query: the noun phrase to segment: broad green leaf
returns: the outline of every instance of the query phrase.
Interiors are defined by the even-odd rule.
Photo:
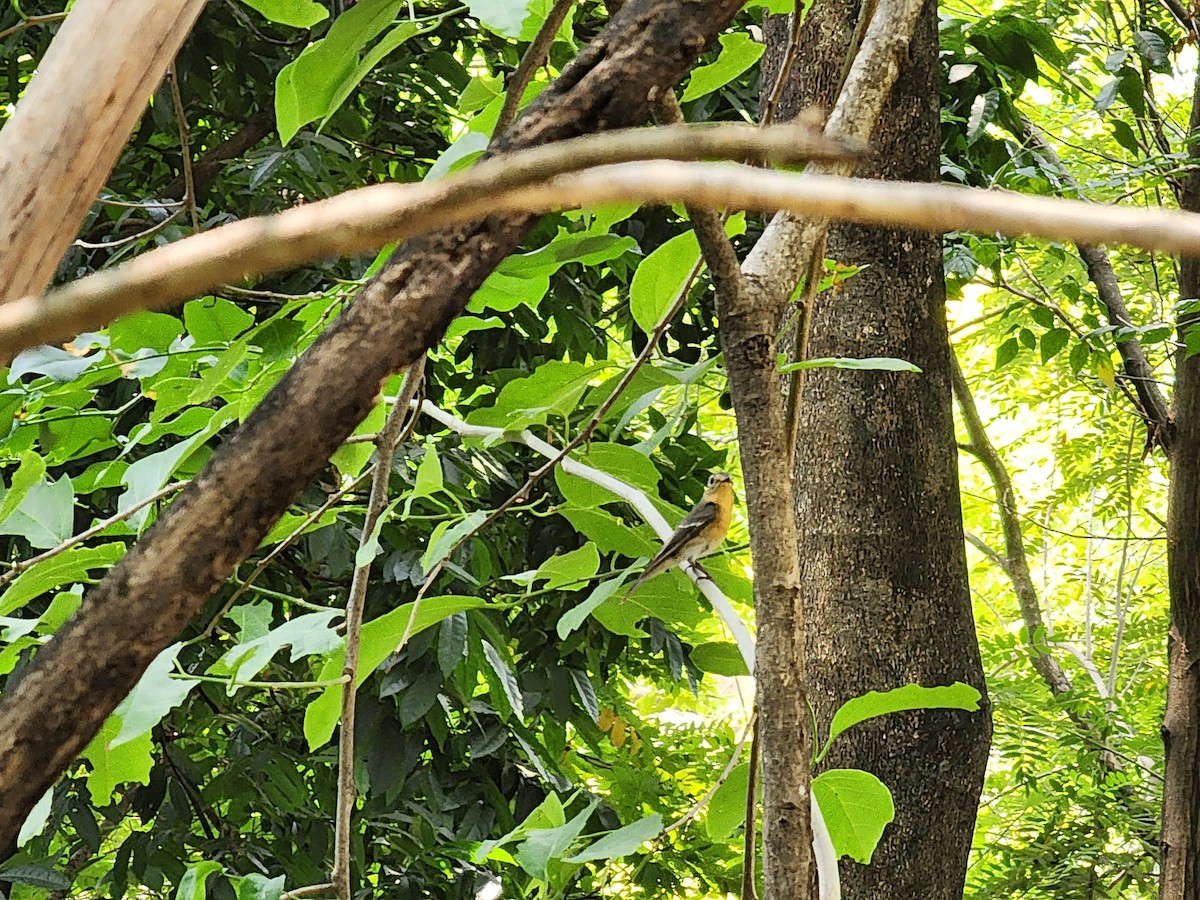
[[[709,802],[705,822],[705,829],[708,836],[713,842],[723,842],[729,839],[736,829],[744,823],[747,803],[747,793],[749,786],[749,765],[744,763],[735,767],[724,782],[717,788]]]
[[[367,52],[350,74],[337,85],[330,106],[323,116],[318,130],[323,129],[333,115],[369,73],[388,55],[409,39],[423,31],[416,22],[403,22],[393,28],[373,47]]]
[[[254,316],[227,300],[214,297],[205,297],[188,302],[183,309],[183,320],[187,330],[199,346],[230,344],[243,332],[254,324]]]
[[[437,654],[439,669],[444,676],[448,676],[454,669],[468,654],[468,621],[465,613],[455,613],[443,619],[440,623],[437,646]]]
[[[413,489],[405,499],[405,506],[402,517],[406,518],[410,515],[412,504],[417,500],[425,497],[429,497],[443,490],[444,482],[442,465],[436,447],[436,443],[431,439],[426,442],[423,455],[418,465]]]
[[[360,654],[358,680],[359,685],[394,651],[411,624],[410,637],[456,613],[485,606],[486,602],[480,598],[451,595],[425,598],[413,617],[413,603],[405,604],[364,625],[360,637]],[[325,688],[316,699],[310,702],[305,712],[304,730],[311,751],[328,742],[340,715],[341,686]],[[316,678],[321,681],[332,680],[340,674],[344,659],[344,647],[335,650],[327,656]]]
[[[280,70],[276,80],[275,104],[277,125],[282,143],[287,144],[300,128],[333,112],[348,93],[346,85],[351,91],[366,73],[362,73],[355,78],[362,49],[392,24],[404,0],[362,0],[341,14],[334,22],[325,37],[305,48],[295,60]]]
[[[1046,363],[1065,348],[1071,337],[1070,331],[1065,328],[1055,328],[1042,335],[1040,345],[1041,363]]]
[[[692,649],[691,656],[693,662],[700,671],[727,676],[738,676],[750,674],[740,650],[735,644],[726,642],[710,642],[697,645]]]
[[[749,34],[742,32],[720,34],[719,39],[722,48],[716,62],[695,68],[680,101],[689,102],[720,88],[737,78],[757,62],[765,50],[765,44],[756,42]]]
[[[910,372],[921,373],[921,369],[913,364],[902,359],[882,357],[872,358],[818,358],[785,364],[779,367],[780,372],[785,373],[793,371],[820,368],[832,368]]]
[[[71,880],[63,873],[48,865],[29,863],[21,863],[0,867],[0,875],[4,881],[45,889],[47,891],[68,891],[71,887]]]
[[[208,427],[166,449],[148,455],[130,464],[124,473],[122,481],[127,485],[127,490],[122,493],[117,504],[119,513],[128,510],[164,487],[184,461],[220,428],[213,429],[211,422]],[[151,513],[150,507],[145,507],[128,520],[139,530]]]
[[[595,609],[614,595],[624,584],[623,579],[610,579],[599,584],[589,595],[586,599],[562,615],[557,623],[556,630],[560,640],[565,638],[580,626]]]
[[[314,0],[241,0],[245,4],[254,9],[269,20],[281,24],[299,28],[309,28],[328,17],[328,11]]]
[[[524,870],[535,878],[545,881],[550,877],[547,868],[550,860],[561,859],[571,845],[579,836],[593,812],[599,804],[599,800],[594,800],[569,821],[555,828],[540,828],[528,829],[525,833],[525,839],[516,847],[515,857]]]
[[[99,807],[108,805],[116,785],[127,782],[148,783],[153,762],[151,737],[148,731],[115,747],[109,745],[120,729],[120,719],[111,715],[81,755],[91,763],[92,770],[86,781],[94,804]]]
[[[180,705],[199,681],[192,679],[170,677],[174,669],[174,662],[183,644],[177,642],[160,653],[150,665],[135,687],[112,714],[121,720],[120,727],[109,743],[109,749],[115,748],[148,732],[172,709]]]
[[[662,831],[662,816],[654,814],[618,829],[603,837],[579,853],[566,858],[566,862],[585,862],[593,860],[616,858],[632,854],[644,843],[656,837]]]
[[[3,498],[0,502],[0,523],[5,523],[33,486],[40,483],[46,471],[45,461],[39,454],[28,450],[20,453],[18,469],[12,475],[9,488],[3,493]]]
[[[523,24],[528,14],[531,0],[468,0],[468,8],[472,17],[476,18],[488,29],[510,39],[517,39],[521,34]]]
[[[26,818],[20,829],[17,840],[18,848],[22,847],[31,840],[42,833],[51,813],[54,788],[50,786],[45,792]],[[9,867],[0,866],[0,870],[7,874],[11,873]],[[70,886],[69,879],[65,886],[55,889],[66,890]],[[19,882],[22,879],[11,879]]]
[[[644,332],[651,333],[679,295],[701,257],[695,232],[690,231],[671,238],[653,251],[639,265],[630,284],[630,310],[635,321]]]
[[[125,544],[118,542],[109,542],[98,546],[73,548],[51,557],[25,571],[14,580],[0,598],[0,615],[7,615],[33,599],[65,584],[90,580],[88,573],[94,569],[108,567],[125,553]]]
[[[537,570],[535,580],[546,579],[545,589],[553,590],[569,585],[581,583],[595,576],[599,569],[600,560],[596,545],[589,541],[584,546],[572,551],[550,557]]]
[[[162,353],[168,351],[176,339],[183,335],[184,325],[178,318],[164,313],[145,311],[139,311],[120,317],[108,326],[107,331],[110,341],[110,350],[119,351],[122,356],[131,357],[139,351],[149,349]]]
[[[76,379],[93,364],[107,358],[104,349],[86,356],[80,356],[57,347],[40,346],[21,351],[10,364],[8,376],[12,382],[27,374],[43,374],[58,383],[68,383]]]
[[[640,530],[630,526],[614,515],[602,509],[564,506],[557,511],[580,533],[596,543],[601,553],[615,552],[633,558],[644,557],[648,558],[658,551],[658,543],[645,535],[652,533],[646,525]]]
[[[578,696],[583,707],[587,711],[593,722],[597,722],[600,715],[599,703],[593,686],[586,672],[576,669],[570,669],[570,674]]]
[[[631,486],[641,489],[652,497],[657,495],[660,473],[648,456],[629,446],[604,442],[593,442],[583,454],[573,454],[572,459],[611,475]],[[560,465],[555,470],[555,479],[565,498],[574,505],[585,507],[597,506],[622,499],[614,493],[590,480],[566,472]]]
[[[436,565],[447,557],[459,540],[473,531],[486,519],[487,513],[481,510],[476,510],[454,524],[443,521],[435,528],[421,561],[422,570],[426,573],[431,572]]]
[[[855,725],[872,718],[900,711],[923,709],[958,709],[968,711],[977,710],[981,696],[979,690],[960,682],[948,686],[926,687],[910,684],[884,692],[872,691],[847,701],[836,711],[830,725],[830,733],[823,755],[829,744],[841,734]]]
[[[291,646],[291,658],[293,662],[305,656],[327,653],[339,645],[342,640],[331,625],[333,619],[342,615],[341,611],[329,610],[299,616],[281,625],[259,638],[234,646],[209,668],[207,674],[220,677],[226,675],[229,679],[227,690],[231,696],[238,690],[238,682],[252,680],[265,668],[275,654],[286,646]]]
[[[285,888],[285,876],[281,875],[270,879],[265,876],[256,873],[252,873],[237,880],[236,894],[237,900],[280,900]]]
[[[839,857],[848,856],[860,863],[868,864],[886,825],[894,819],[895,811],[891,794],[887,787],[874,775],[860,770],[846,769],[833,769],[822,773],[813,779],[812,790],[827,825],[835,850]]]
[[[70,476],[64,475],[56,482],[39,481],[29,486],[25,492],[19,506],[0,522],[0,534],[10,534],[22,536],[34,547],[40,549],[50,549],[64,542],[72,536],[74,523],[74,491]]]
[[[180,882],[176,895],[176,900],[206,900],[206,882],[210,876],[223,870],[223,866],[217,862],[209,860],[205,860],[189,866]]]
[[[505,383],[493,406],[475,410],[466,417],[470,424],[502,428],[507,431],[518,431],[535,425],[544,424],[552,417],[564,419],[575,411],[598,367],[560,360],[547,360],[528,376]]]
[[[515,716],[519,719],[524,719],[524,698],[517,677],[496,648],[490,642],[483,640],[482,645],[486,659],[495,675],[504,697]]]

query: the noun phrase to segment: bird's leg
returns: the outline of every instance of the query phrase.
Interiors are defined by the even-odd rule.
[[[712,582],[713,580],[705,568],[698,561],[694,561],[689,561],[689,565],[697,574],[700,579],[704,579]]]

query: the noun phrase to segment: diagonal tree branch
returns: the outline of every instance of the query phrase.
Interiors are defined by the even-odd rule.
[[[1128,379],[1137,397],[1138,411],[1148,427],[1147,446],[1161,445],[1169,453],[1172,434],[1172,426],[1168,402],[1157,384],[1154,373],[1136,336],[1131,336],[1116,343]],[[1077,241],[1077,248],[1104,307],[1110,324],[1124,328],[1132,328],[1134,324],[1123,298],[1118,280],[1107,252],[1102,246]],[[1082,190],[1042,131],[1027,119],[1022,118],[1025,133],[1016,135],[1036,150],[1054,169],[1059,178],[1082,198]]]
[[[440,337],[494,267],[519,244],[534,218],[495,216],[428,235],[402,246],[347,310],[300,359],[162,517],[89,594],[81,607],[0,699],[0,846],[7,846],[37,800],[83,748],[161,650],[175,638],[216,587],[249,552],[371,408],[383,379],[418,360]],[[642,122],[648,113],[648,97],[673,85],[741,7],[741,0],[630,0],[603,30],[532,104],[497,145],[500,153]]]

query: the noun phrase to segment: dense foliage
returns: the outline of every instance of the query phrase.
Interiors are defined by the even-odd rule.
[[[358,721],[360,816],[353,852],[364,884],[389,896],[486,897],[502,883],[505,896],[722,896],[740,890],[749,684],[734,638],[679,571],[622,600],[624,572],[658,547],[653,529],[615,494],[559,469],[496,521],[478,526],[544,462],[535,440],[560,448],[595,418],[596,432],[573,457],[644,492],[672,523],[699,497],[709,472],[739,465],[707,278],[688,279],[699,253],[679,210],[621,208],[548,216],[479,292],[427,364],[427,413],[416,418],[392,469],[389,514],[374,543]],[[1172,261],[1124,251],[1112,255],[1135,325],[1109,327],[1074,247],[958,233],[945,241],[953,341],[992,436],[1017,484],[1020,523],[1050,631],[1029,636],[997,555],[972,551],[972,589],[997,730],[968,888],[974,896],[1148,896],[1154,892],[1164,672],[1164,465],[1151,449],[1118,371],[1117,342],[1135,333],[1160,371],[1169,372],[1176,291]],[[34,816],[23,849],[0,873],[23,898],[55,890],[86,896],[266,896],[327,880],[333,821],[342,612],[359,549],[375,434],[387,415],[387,399],[156,667]],[[436,177],[482,150],[500,111],[505,83],[550,4],[433,6],[390,0],[232,0],[208,6],[177,61],[181,111],[164,82],[59,273],[66,281],[193,232],[376,182]],[[385,258],[386,251],[242,284],[165,312],[139,312],[65,346],[29,350],[11,363],[0,396],[0,542],[10,563],[58,550],[0,584],[0,676],[13,678],[169,499],[168,487],[192,476]],[[1187,125],[1187,87],[1178,76],[1196,63],[1180,26],[1159,10],[1024,3],[942,9],[944,178],[1035,193],[1072,194],[1076,189],[1030,138],[1031,121],[1059,150],[1084,197],[1169,204]],[[681,90],[691,120],[755,118],[761,6],[751,6]],[[0,17],[6,104],[14,104],[52,37],[61,3],[29,3]],[[1004,553],[994,487],[968,453],[963,459],[964,521],[977,546]],[[707,567],[743,619],[751,619],[745,528],[739,517],[725,553]],[[530,92],[561,68],[607,17],[587,3],[572,10]],[[681,290],[689,299],[615,404],[604,403]],[[1068,671],[1074,690],[1055,699],[1029,663],[1029,644],[1048,648]],[[756,216],[730,219],[738,244],[762,229]],[[437,562],[445,561],[416,613],[411,604]],[[195,198],[183,190],[184,153],[194,162]],[[113,516],[117,520],[65,549],[65,542]],[[223,158],[221,142],[242,138],[249,146]],[[695,804],[729,774],[707,807]]]

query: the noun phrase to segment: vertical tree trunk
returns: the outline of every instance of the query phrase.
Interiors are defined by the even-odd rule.
[[[1174,396],[1174,434],[1172,438],[1167,530],[1170,607],[1168,641],[1168,685],[1163,730],[1165,758],[1160,896],[1167,900],[1195,900],[1200,897],[1200,668],[1196,665],[1200,659],[1200,356],[1188,359],[1182,349],[1178,354]],[[1200,259],[1181,259],[1179,297],[1192,300],[1200,296]],[[1193,169],[1182,182],[1179,198],[1181,208],[1200,212],[1200,175]],[[1190,126],[1192,135],[1200,128],[1200,78],[1196,82]],[[1186,330],[1200,325],[1200,316],[1190,311],[1180,315],[1178,326],[1181,341]]]
[[[835,709],[849,697],[908,684],[941,685],[960,680],[985,690],[968,587],[958,486],[940,237],[895,230],[836,225],[830,232],[827,255],[843,264],[868,267],[829,295],[818,298],[812,320],[809,357],[901,357],[921,367],[922,374],[819,369],[810,373],[800,408],[796,463],[801,584],[809,626],[809,679],[819,730],[827,726]],[[870,866],[842,864],[844,897],[960,899],[990,740],[990,718],[985,708],[976,714],[935,709],[888,717],[856,728],[838,740],[827,764],[869,770],[886,782],[896,799],[896,813]],[[898,83],[873,142],[876,152],[865,176],[932,181],[938,178],[939,126],[935,4],[925,6],[910,51],[911,64]],[[858,12],[845,0],[817,3],[806,19],[793,92],[781,106],[786,111],[817,101],[828,107]],[[768,32],[779,39],[778,24]]]

